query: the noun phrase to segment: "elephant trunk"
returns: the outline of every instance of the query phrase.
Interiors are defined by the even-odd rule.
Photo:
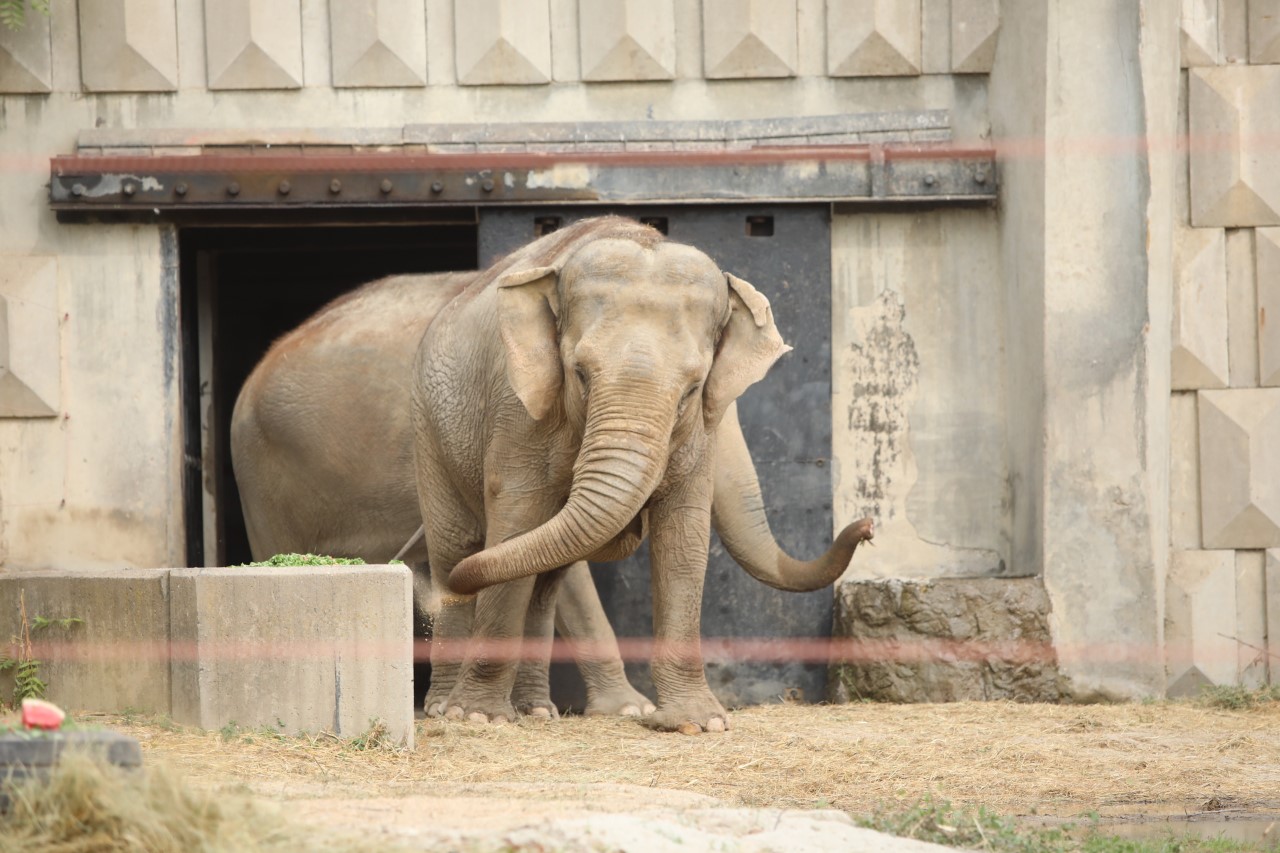
[[[451,571],[447,586],[456,593],[469,594],[495,584],[552,570],[600,552],[634,520],[664,475],[675,412],[674,405],[661,403],[655,394],[639,395],[645,404],[638,405],[634,386],[629,394],[592,394],[582,445],[575,465],[569,497],[563,508],[545,524],[464,559]]]
[[[858,544],[873,537],[874,527],[871,519],[863,519],[845,527],[825,553],[812,561],[800,561],[787,554],[777,542],[770,528],[764,509],[759,482],[733,406],[727,411],[718,428],[716,439],[716,473],[712,511],[713,524],[727,550],[737,563],[759,581],[780,590],[802,592],[812,591],[834,583],[845,571]]]

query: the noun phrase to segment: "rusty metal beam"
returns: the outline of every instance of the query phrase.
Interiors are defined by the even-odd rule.
[[[228,154],[210,150],[187,156],[68,155],[51,159],[50,205],[59,212],[144,211],[148,214],[208,210],[290,210],[324,208],[427,208],[497,204],[596,203],[631,204],[721,202],[967,203],[991,201],[996,197],[996,164],[992,150],[939,145],[857,145],[666,151],[434,154],[414,152],[278,153],[268,151]]]

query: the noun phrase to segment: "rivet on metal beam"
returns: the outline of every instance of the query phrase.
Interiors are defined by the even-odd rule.
[[[179,196],[185,196],[188,191],[188,185],[184,182],[178,182],[174,187],[174,192]]]
[[[229,183],[226,190],[229,195],[236,196],[240,193],[241,189],[239,183],[234,181]]]
[[[132,196],[136,193],[137,185],[132,182],[125,182],[122,187],[122,191],[125,196]]]
[[[288,195],[291,191],[291,183],[287,179],[281,181],[278,186],[278,193],[281,195]]]
[[[933,174],[927,174],[924,178],[924,183],[927,187],[931,187],[935,186],[937,182],[937,177]]]
[[[445,187],[441,181],[434,181],[431,185],[431,191],[434,193],[441,193]]]
[[[340,180],[334,177],[329,184],[329,191],[333,194],[339,194],[342,189],[342,184]]]
[[[481,186],[484,192],[488,193],[494,190],[495,185],[492,179],[486,179],[482,182]]]
[[[380,191],[384,194],[388,194],[392,191],[393,187],[392,182],[388,179],[383,179],[380,184]]]
[[[72,195],[76,197],[82,197],[86,190],[84,185],[76,182],[71,188]]]

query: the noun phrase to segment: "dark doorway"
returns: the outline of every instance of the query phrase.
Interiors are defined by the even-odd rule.
[[[477,228],[470,223],[358,226],[182,228],[179,239],[184,320],[189,481],[187,497],[188,560],[193,565],[234,565],[251,559],[228,449],[231,411],[244,380],[275,338],[296,326],[329,301],[363,283],[393,273],[418,273],[475,268],[477,261]]]

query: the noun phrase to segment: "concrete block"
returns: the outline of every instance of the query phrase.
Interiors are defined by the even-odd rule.
[[[1257,307],[1255,329],[1258,341],[1259,383],[1264,386],[1280,386],[1280,228],[1264,228],[1255,230],[1255,282]]]
[[[1226,254],[1227,266],[1227,308],[1229,365],[1229,383],[1231,387],[1250,388],[1259,385],[1258,295],[1255,244],[1256,229],[1232,229],[1227,232]]]
[[[24,600],[29,626],[38,616],[50,619],[78,618],[83,621],[66,628],[56,625],[32,630],[33,656],[41,662],[40,677],[48,683],[47,698],[69,710],[120,712],[126,709],[165,714],[170,713],[169,610],[166,594],[168,570],[125,570],[90,574],[49,572],[0,574],[0,646],[9,650],[11,638],[21,634],[19,603]],[[8,700],[12,684],[7,674],[0,676],[0,695]]]
[[[1235,684],[1237,671],[1237,645],[1230,639],[1235,633],[1237,620],[1235,552],[1228,550],[1212,551],[1173,551],[1170,555],[1169,571],[1166,583],[1165,638],[1168,697],[1195,696],[1205,686]]]
[[[1273,685],[1280,684],[1280,549],[1269,549],[1265,553],[1264,582],[1269,681]]]
[[[1248,18],[1249,62],[1256,65],[1280,63],[1280,0],[1249,0],[1248,9]]]
[[[24,26],[16,32],[0,25],[0,93],[45,93],[52,90],[52,60],[49,17],[28,8]]]
[[[127,91],[171,91],[177,89],[177,38],[174,0],[83,0],[79,3],[80,57],[82,81],[85,89],[92,92]]]
[[[1275,168],[1272,148],[1261,141],[1280,135],[1280,65],[1196,68],[1189,71],[1189,104],[1190,138],[1196,141],[1190,155],[1192,224],[1201,227],[1221,226],[1240,227],[1280,225],[1280,169]]]
[[[425,7],[421,0],[346,0],[329,4],[334,87],[423,87],[427,81],[426,25]]]
[[[1180,36],[1181,67],[1213,66],[1219,64],[1220,53],[1219,40],[1219,0],[1182,0]]]
[[[1206,547],[1248,549],[1280,547],[1280,441],[1280,389],[1235,389],[1199,392],[1199,435],[1202,533]]]
[[[913,76],[921,73],[921,0],[827,0],[827,71],[830,76]]]
[[[1179,550],[1197,550],[1202,548],[1199,473],[1199,452],[1197,394],[1188,392],[1174,392],[1171,397],[1170,424],[1171,455],[1170,466],[1170,545]]]
[[[1266,685],[1268,678],[1265,573],[1266,552],[1258,550],[1242,550],[1235,552],[1236,615],[1235,628],[1230,634],[1236,649],[1236,671],[1234,684],[1254,688]]]
[[[27,255],[0,257],[0,418],[57,416],[61,404],[60,361],[61,328],[58,311],[57,263],[55,258]]]
[[[798,33],[797,0],[703,0],[703,39],[704,75],[709,79],[732,78],[770,78],[795,76],[797,65]]]
[[[955,73],[989,73],[994,60],[1000,26],[1000,0],[952,0],[951,33],[951,70]]]
[[[1048,599],[1040,578],[999,579],[986,578],[921,581],[887,580],[848,581],[837,586],[833,637],[851,641],[842,661],[833,664],[829,682],[832,701],[848,702],[863,699],[896,702],[926,702],[1006,699],[1021,701],[1056,701],[1063,695],[1048,626]]]
[[[394,741],[413,745],[411,572],[404,566],[338,566],[326,567],[173,569],[170,580],[170,616],[173,644],[172,704],[174,720],[210,729],[234,722],[247,727],[282,725],[286,732],[330,730],[347,738],[364,732],[374,717],[385,722]]]
[[[463,85],[540,84],[549,82],[551,78],[550,18],[548,0],[456,0],[454,7],[457,73],[459,83]]]
[[[1226,236],[1222,229],[1184,229],[1177,230],[1175,238],[1175,284],[1172,339],[1172,386],[1174,390],[1227,387],[1229,381]]]
[[[205,0],[205,28],[209,89],[292,89],[301,87],[303,76],[301,16],[300,0]]]
[[[675,76],[675,31],[674,0],[579,0],[579,31],[582,78],[587,81],[668,80]]]

